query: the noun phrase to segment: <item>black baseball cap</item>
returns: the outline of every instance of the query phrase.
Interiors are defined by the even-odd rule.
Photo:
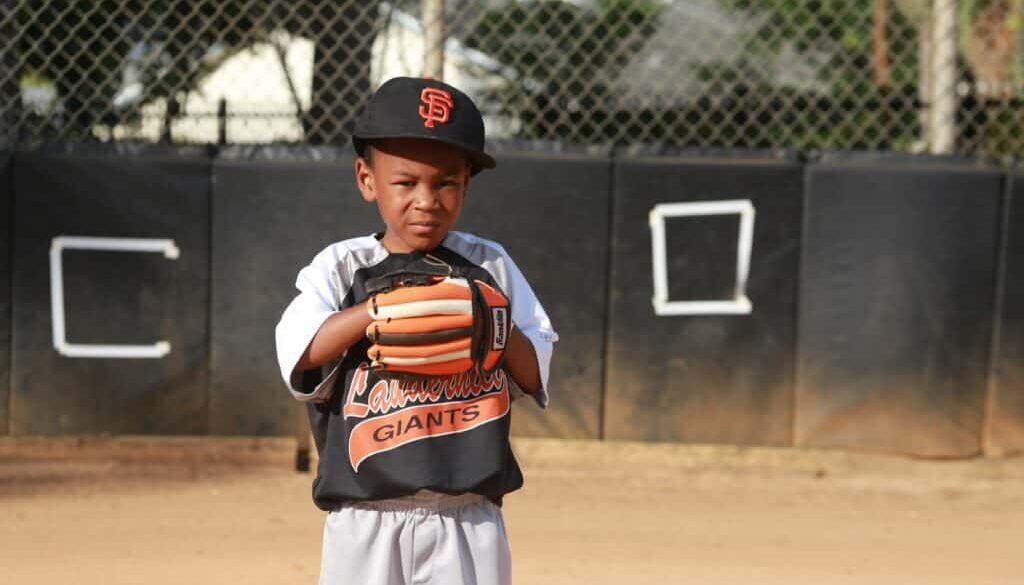
[[[473,174],[496,166],[494,159],[484,152],[485,131],[482,117],[477,107],[467,95],[453,86],[434,79],[405,77],[396,77],[387,81],[373,94],[366,109],[357,121],[352,139],[356,153],[363,157],[368,143],[374,139],[395,138],[412,138],[436,140],[455,146],[465,151],[471,163]]]

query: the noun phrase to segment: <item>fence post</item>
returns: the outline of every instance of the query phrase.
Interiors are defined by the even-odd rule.
[[[165,109],[159,142],[161,143],[168,144],[173,142],[173,131],[172,127],[174,119],[178,117],[181,110],[181,106],[177,96],[171,95],[167,97],[166,109]]]
[[[957,77],[957,63],[956,0],[934,0],[932,14],[932,26],[930,31],[932,36],[931,66],[931,106],[929,110],[928,127],[929,151],[933,154],[949,154],[954,152],[956,139]]]
[[[223,145],[227,144],[227,100],[222,97],[218,102],[217,121],[218,119],[218,145]]]

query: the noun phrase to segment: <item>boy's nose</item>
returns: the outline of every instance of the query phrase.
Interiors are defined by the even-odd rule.
[[[415,202],[417,208],[422,209],[435,209],[439,204],[439,198],[437,193],[432,188],[423,188],[418,190]]]

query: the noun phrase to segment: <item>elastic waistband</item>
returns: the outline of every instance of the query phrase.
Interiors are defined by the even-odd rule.
[[[420,511],[436,513],[441,513],[466,506],[492,502],[489,499],[479,494],[467,493],[455,495],[427,490],[421,490],[415,494],[396,498],[379,500],[354,501],[343,504],[340,508],[348,508],[387,511]]]

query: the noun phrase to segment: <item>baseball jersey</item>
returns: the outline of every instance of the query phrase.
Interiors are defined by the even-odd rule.
[[[503,369],[490,376],[466,373],[444,378],[381,379],[369,368],[366,352],[371,342],[364,338],[333,362],[305,372],[292,371],[323,322],[335,312],[367,300],[366,281],[395,270],[421,251],[408,254],[389,253],[376,235],[346,240],[326,247],[299,273],[296,284],[299,293],[285,310],[275,331],[280,372],[295,398],[305,402],[320,461],[313,487],[314,503],[323,510],[335,509],[345,502],[383,499],[411,495],[422,489],[446,493],[477,493],[495,501],[522,485],[522,474],[509,445],[510,403],[520,393]],[[509,298],[513,323],[534,346],[543,388],[533,396],[541,407],[546,407],[550,358],[557,336],[546,313],[519,269],[500,245],[474,235],[453,231],[429,254],[464,274],[499,288]]]

